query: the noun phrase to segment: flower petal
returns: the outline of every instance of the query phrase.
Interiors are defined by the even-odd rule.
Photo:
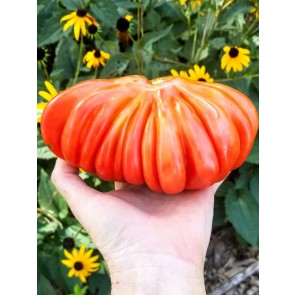
[[[61,260],[61,263],[65,265],[70,268],[72,268],[74,264],[73,261],[69,260]]]
[[[170,72],[172,75],[172,76],[176,77],[180,77],[179,76],[178,72],[174,69],[171,69]]]
[[[48,101],[49,101],[53,98],[51,94],[45,91],[39,91],[38,94],[43,98]]]
[[[64,250],[64,254],[68,259],[73,260],[74,259],[73,255],[69,253],[65,248]]]
[[[80,34],[81,20],[80,18],[79,21],[78,19],[74,26],[74,36],[77,42],[78,41],[79,41]]]
[[[247,49],[242,48],[238,48],[239,52],[243,54],[250,54],[250,51]]]
[[[126,15],[125,18],[129,23],[132,19],[134,17],[131,15]]]
[[[54,87],[49,81],[45,81],[45,85],[47,89],[52,96],[53,97],[55,97],[58,93],[56,89]]]
[[[75,273],[75,269],[73,267],[68,273],[68,277],[72,277]]]
[[[86,28],[85,20],[83,19],[80,20],[81,26],[81,31],[84,37],[85,35],[86,37],[86,31],[87,33]]]
[[[111,55],[109,53],[102,51],[100,51],[102,57],[106,59],[109,59]]]
[[[99,255],[96,255],[92,257],[87,259],[87,262],[88,260],[91,264],[92,263],[98,259],[99,257]]]
[[[47,104],[47,102],[41,102],[37,104],[37,110],[43,111]]]
[[[76,16],[77,16],[76,11],[73,12],[64,16],[60,19],[60,22],[62,22],[66,20],[68,20]]]
[[[226,53],[230,51],[230,47],[229,46],[225,46],[223,49],[225,53],[226,51]]]
[[[71,20],[67,21],[63,27],[63,31],[65,31],[70,27],[74,25],[77,20],[77,17],[72,18]]]
[[[86,257],[84,258],[89,258],[92,254],[94,250],[95,249],[91,249],[87,251],[84,256]]]
[[[85,244],[82,244],[80,248],[78,256],[79,255],[81,258],[83,256],[84,258],[85,250]]]
[[[86,279],[84,273],[83,275],[81,271],[79,274],[79,277],[83,283],[86,283]]]

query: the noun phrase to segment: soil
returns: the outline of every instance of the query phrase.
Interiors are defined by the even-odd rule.
[[[228,295],[255,295],[259,294],[259,272],[258,268],[259,260],[259,249],[238,243],[235,234],[234,229],[230,226],[226,226],[219,229],[213,230],[206,257],[205,266],[205,282],[206,290],[208,295],[219,295],[223,294]],[[220,290],[229,284],[234,286],[227,290]],[[251,269],[253,273],[249,276],[249,269]]]

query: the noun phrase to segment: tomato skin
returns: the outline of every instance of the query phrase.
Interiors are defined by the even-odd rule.
[[[251,150],[258,128],[258,116],[255,106],[248,97],[236,90],[224,84],[200,82],[178,77],[163,77],[148,81],[145,77],[133,75],[120,78],[87,80],[67,89],[50,101],[43,112],[41,120],[41,133],[45,143],[57,156],[66,160],[69,164],[95,174],[102,179],[109,181],[121,181],[136,185],[146,184],[153,191],[175,194],[187,189],[191,190],[205,188],[225,178],[230,172],[243,164]]]

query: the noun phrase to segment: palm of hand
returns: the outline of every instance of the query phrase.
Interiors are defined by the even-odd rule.
[[[201,264],[205,261],[195,261],[194,258],[204,260],[210,236],[212,223],[214,195],[218,185],[213,186],[203,190],[186,192],[176,195],[168,195],[152,192],[144,186],[126,186],[125,188],[107,193],[102,193],[89,188],[78,176],[75,169],[64,162],[58,159],[52,178],[54,184],[65,198],[74,214],[89,234],[111,268],[120,269],[126,267],[126,260],[130,263],[143,257],[159,255],[170,256],[194,264]]]

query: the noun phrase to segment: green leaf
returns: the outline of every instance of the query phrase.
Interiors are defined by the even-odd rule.
[[[37,294],[40,295],[56,295],[55,291],[53,287],[50,283],[48,279],[47,279],[41,274],[38,275],[37,284]]]
[[[216,49],[220,49],[224,47],[226,45],[226,41],[224,37],[219,37],[215,38],[211,40],[210,41],[209,43],[211,44],[209,45]]]
[[[250,190],[253,197],[257,203],[258,205],[259,201],[259,178],[258,171],[257,173],[253,173],[253,175],[250,181]]]
[[[89,291],[93,294],[102,295],[106,295],[110,294],[111,288],[111,282],[109,276],[105,274],[95,273],[88,278],[89,287]]]
[[[247,189],[242,189],[240,190],[231,190],[227,193],[225,201],[225,208],[228,218],[233,225],[237,232],[247,241],[253,246],[258,246],[259,228],[259,210],[257,202],[253,198],[250,191]]]
[[[161,31],[155,32],[146,33],[143,37],[141,41],[142,46],[148,50],[151,46],[151,45],[159,40],[168,34],[171,30],[173,25],[171,25],[165,29]]]
[[[110,59],[107,61],[106,65],[102,71],[100,75],[100,78],[108,78],[121,76],[126,69],[129,63],[129,60],[123,55],[119,53],[119,54],[112,55]]]
[[[251,4],[251,2],[247,0],[238,0],[240,1],[235,1],[233,4],[229,5],[221,15],[219,22],[220,24],[225,23],[231,23],[235,17],[240,17],[238,16],[242,15],[247,12],[252,8],[253,4]]]
[[[63,238],[68,237],[72,237],[76,236],[75,239],[75,243],[76,247],[80,247],[83,244],[85,244],[86,248],[96,248],[95,244],[93,242],[86,231],[82,228],[82,231],[81,228],[82,227],[76,220],[76,223],[69,226],[63,231]]]
[[[49,149],[44,143],[44,142],[40,133],[39,129],[38,128],[37,135],[37,158],[40,159],[52,159],[57,157],[49,150]]]
[[[242,78],[234,80],[229,81],[225,81],[224,84],[228,84],[227,85],[232,87],[237,90],[240,91],[246,95],[249,96],[249,91],[251,80],[251,78],[244,77],[246,78]]]
[[[37,47],[41,47],[45,45],[52,44],[60,40],[65,34],[62,29],[64,25],[60,23],[60,19],[61,19],[63,15],[62,11],[57,10],[55,2],[50,5],[46,6],[42,9],[40,11],[37,16],[37,21],[38,25],[37,32]]]
[[[100,23],[103,29],[104,26],[109,27],[114,29],[116,25],[117,20],[120,16],[117,10],[117,6],[115,3],[117,2],[114,0],[100,0],[90,4],[90,10],[92,11],[93,15]]]
[[[68,276],[69,268],[62,264],[61,260],[67,258],[63,254],[62,248],[57,245],[54,247],[50,247],[47,252],[43,251],[38,246],[37,256],[38,270],[47,277],[50,281],[55,282],[56,285],[63,290],[65,295],[72,292],[75,284],[81,283],[80,279],[76,277],[69,278]],[[47,295],[47,293],[43,293],[42,295]]]
[[[61,0],[62,5],[67,9],[71,11],[76,11],[74,10],[85,8],[85,7],[81,5],[82,0]],[[65,13],[65,15],[67,14],[69,13]]]
[[[246,161],[250,163],[257,164],[259,164],[259,136],[257,133],[257,135],[254,142],[252,149]]]
[[[222,198],[215,198],[214,205],[214,210],[213,223],[213,227],[218,227],[223,225],[226,223],[227,219],[226,212],[225,214],[224,199]]]
[[[57,230],[58,226],[59,225],[55,222],[52,222],[48,223],[41,217],[39,217],[37,223],[37,238],[38,244],[42,243],[45,237],[53,233]]]
[[[63,37],[59,43],[56,49],[56,56],[55,61],[53,67],[53,71],[54,69],[55,73],[60,73],[60,75],[56,75],[55,78],[61,80],[73,78],[75,73],[77,65],[77,60],[79,48],[79,44],[78,44],[74,41],[72,37]]]
[[[225,196],[228,191],[229,190],[233,188],[234,186],[234,185],[231,181],[225,180],[219,187],[215,194],[216,197],[225,197]]]
[[[65,218],[68,214],[68,206],[64,199],[63,198],[57,191],[53,185],[50,179],[50,176],[44,171],[46,170],[41,169],[40,184],[39,183],[38,194],[38,200],[40,207],[46,209],[46,210],[51,212],[57,217],[61,218],[61,219]]]
[[[247,187],[250,179],[250,175],[249,172],[251,168],[252,170],[253,165],[249,163],[246,162],[238,169],[239,173],[239,177],[235,180],[235,184],[234,189],[239,189]]]
[[[88,286],[81,287],[79,284],[76,284],[74,287],[74,293],[68,294],[71,295],[86,295],[88,287]]]
[[[137,7],[137,4],[135,2],[123,0],[116,0],[112,2],[119,8],[129,9],[133,9]]]

